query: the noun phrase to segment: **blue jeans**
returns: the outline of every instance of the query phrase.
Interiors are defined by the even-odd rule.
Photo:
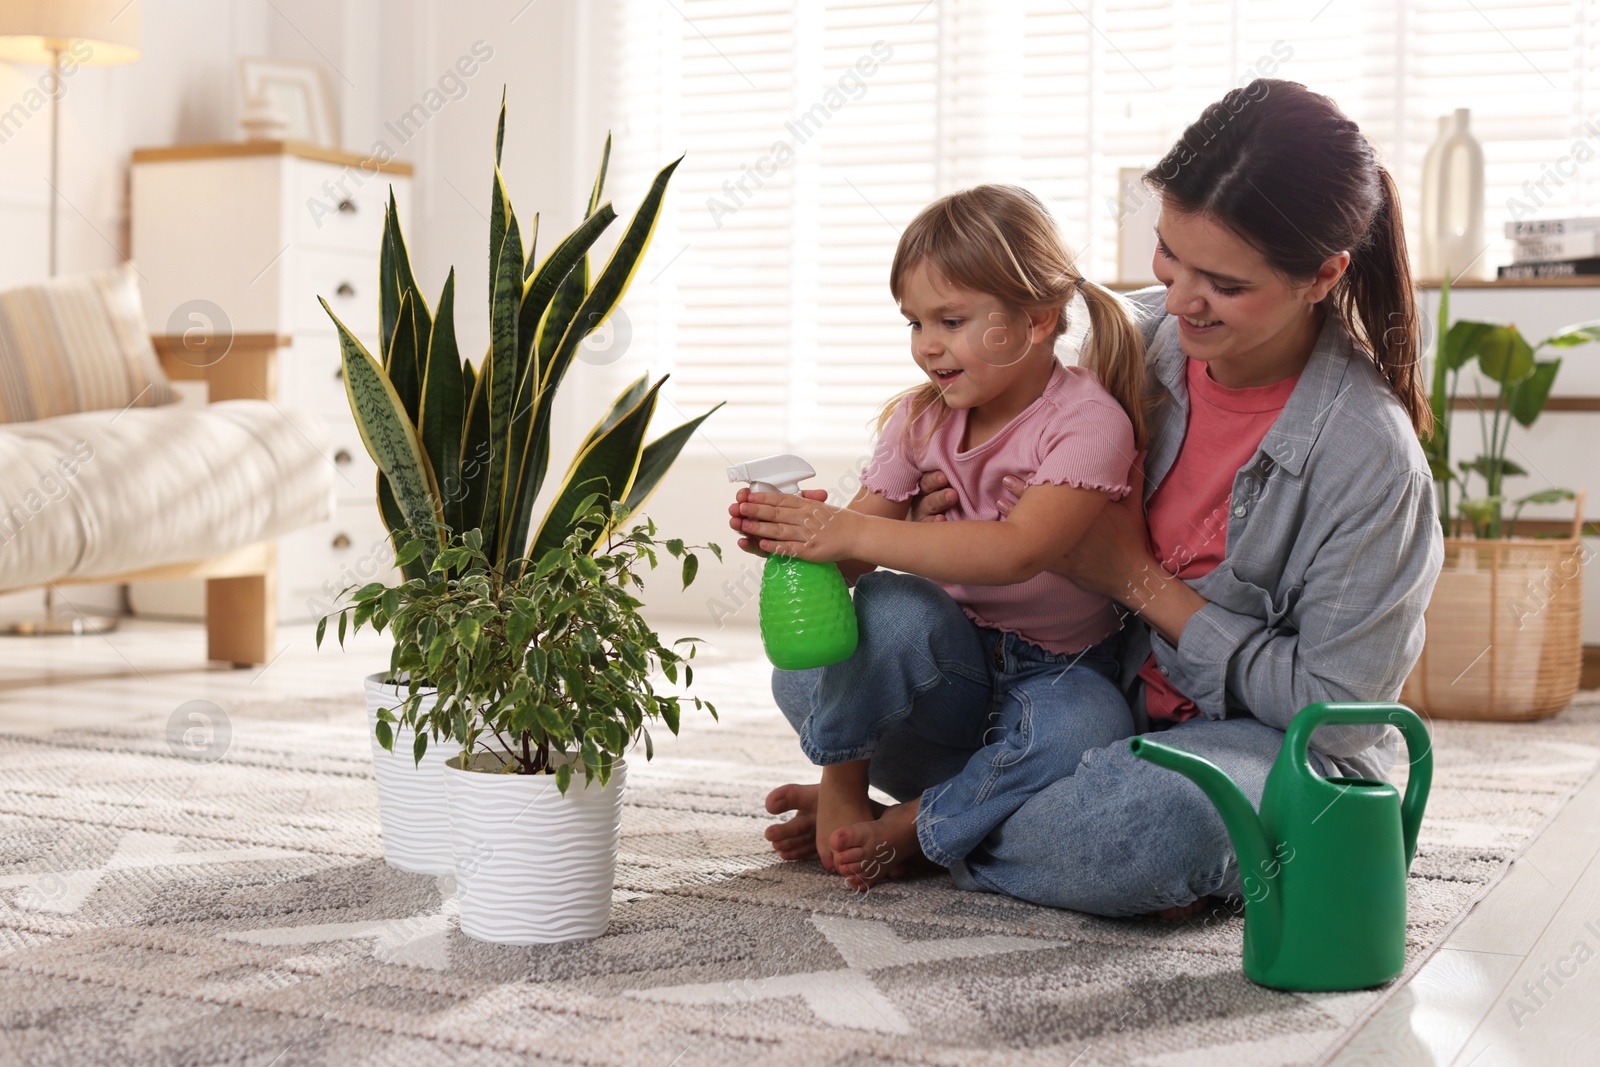
[[[1232,845],[1219,815],[1201,790],[1186,777],[1133,756],[1119,736],[1053,767],[1047,784],[1035,791],[958,861],[948,864],[954,883],[962,889],[997,892],[1040,904],[1108,916],[1131,916],[1188,904],[1205,895],[1240,898],[1241,884]],[[992,659],[979,670],[968,656],[949,657],[934,623],[948,616],[938,598],[906,576],[874,571],[859,578],[855,591],[863,639],[878,675],[902,679],[899,704],[888,707],[856,751],[870,754],[869,777],[873,785],[901,802],[932,791],[967,771],[973,756],[983,748],[993,694],[979,687]],[[1206,757],[1232,778],[1258,808],[1267,774],[1282,745],[1283,732],[1249,717],[1215,720],[1198,716],[1159,733],[1161,741]],[[829,683],[823,669],[774,673],[773,688],[778,705],[803,738],[822,697],[848,696],[849,688]],[[1109,720],[1129,714],[1122,694],[1090,669],[1072,676],[1082,704],[1104,701]],[[1326,776],[1334,769],[1312,750],[1313,765]],[[905,687],[905,678],[923,678],[925,691]],[[953,695],[946,701],[931,700],[947,687]],[[975,628],[969,648],[980,647]]]
[[[797,724],[802,749],[815,764],[828,765],[875,757],[884,736],[906,724],[930,741],[962,755],[960,767],[922,789],[916,830],[925,856],[944,867],[954,866],[1036,793],[1076,767],[1084,753],[1133,735],[1133,719],[1113,680],[1117,670],[1113,641],[1075,654],[1053,653],[1016,635],[974,623],[942,588],[923,577],[874,571],[859,579],[854,596],[862,636],[854,655],[839,664],[802,671],[775,670],[773,686],[781,705],[805,713]]]

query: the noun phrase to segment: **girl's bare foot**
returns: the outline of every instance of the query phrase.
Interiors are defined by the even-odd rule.
[[[784,860],[801,861],[817,858],[816,839],[816,816],[819,788],[816,784],[785,784],[771,791],[766,798],[766,811],[775,815],[791,812],[795,813],[791,819],[769,825],[763,834]],[[875,819],[885,810],[885,806],[876,801],[869,801]]]
[[[874,820],[875,816],[868,793],[868,759],[824,766],[817,796],[815,844],[819,859],[826,870],[839,873],[831,841],[835,832],[843,827]]]
[[[766,811],[775,815],[792,811],[796,814],[790,819],[769,825],[764,832],[765,837],[784,860],[801,861],[816,857],[816,812],[819,785],[785,784],[774,789],[766,796]]]
[[[918,798],[885,809],[879,818],[842,827],[833,832],[829,843],[834,851],[835,859],[852,888],[864,890],[889,877],[898,877],[910,866],[935,867],[922,853],[916,834],[916,817],[921,802]]]

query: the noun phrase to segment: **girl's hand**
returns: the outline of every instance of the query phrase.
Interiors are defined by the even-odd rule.
[[[1085,590],[1110,597],[1137,609],[1138,605],[1129,603],[1150,569],[1160,567],[1148,548],[1148,533],[1143,508],[1143,465],[1136,465],[1129,478],[1133,489],[1122,500],[1108,503],[1093,523],[1068,552],[1049,567],[1051,571],[1068,577]],[[995,501],[1003,517],[1009,513],[1028,485],[1023,479],[1008,476],[1002,481],[1008,495]]]
[[[807,497],[785,494],[741,493],[741,501],[737,506],[742,517],[739,527],[740,532],[754,539],[757,547],[766,552],[796,557],[814,562],[836,562],[853,558],[856,550],[855,538],[866,516]]]
[[[749,497],[752,491],[748,486],[738,489],[735,502],[729,506],[730,524],[731,529],[742,534],[744,529],[740,507]],[[738,542],[738,547],[745,552],[765,558],[770,553],[759,548],[756,538],[741,536]],[[800,496],[810,500],[821,502],[827,500],[827,490],[808,489],[801,491]]]
[[[944,513],[957,504],[958,498],[956,491],[950,487],[948,479],[942,470],[934,470],[922,474],[917,495],[913,497],[909,518],[913,521],[948,521]]]

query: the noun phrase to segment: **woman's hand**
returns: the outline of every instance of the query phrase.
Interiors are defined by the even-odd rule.
[[[728,526],[735,531],[744,534],[743,516],[740,509],[742,504],[747,501],[753,491],[748,487],[738,489],[736,500],[729,508],[730,521]],[[770,553],[761,549],[753,537],[741,536],[738,542],[738,547],[745,552],[762,557],[767,557]],[[801,491],[800,496],[810,500],[821,502],[825,501],[828,495],[827,490],[813,489]]]
[[[909,518],[913,521],[949,521],[944,513],[958,504],[958,494],[950,485],[947,477],[941,469],[923,473],[919,481],[918,493],[912,498]]]
[[[786,494],[742,493],[737,507],[740,517],[736,528],[764,552],[796,557],[814,562],[835,562],[852,559],[857,549],[856,537],[868,517],[809,497]]]
[[[1148,534],[1143,508],[1143,469],[1137,465],[1130,476],[1132,490],[1120,501],[1110,502],[1070,550],[1048,568],[1069,578],[1085,590],[1107,596],[1139,611],[1138,592],[1150,568],[1160,568],[1148,548]],[[1007,475],[1002,483],[1007,493],[995,502],[1002,516],[1008,515],[1029,484],[1023,479]]]

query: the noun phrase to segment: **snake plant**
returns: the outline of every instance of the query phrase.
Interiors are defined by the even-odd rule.
[[[652,385],[644,374],[622,391],[583,441],[537,530],[532,529],[533,507],[547,477],[554,399],[580,345],[618,306],[649,245],[677,159],[660,170],[601,270],[591,279],[587,251],[618,216],[602,196],[612,141],[608,135],[583,221],[541,260],[535,257],[538,215],[524,227],[512,206],[500,168],[505,129],[504,97],[496,132],[489,233],[491,344],[478,365],[461,361],[454,330],[455,275],[452,268],[433,308],[418,289],[391,190],[380,248],[380,348],[375,358],[323,302],[339,333],[347,395],[366,447],[379,468],[376,497],[406,579],[424,578],[451,535],[480,530],[483,556],[491,567],[514,579],[528,563],[563,545],[578,526],[579,508],[591,494],[635,512],[658,485],[692,433],[716,408],[649,442],[644,441],[665,376]],[[591,551],[610,531],[605,527],[585,534],[584,551]],[[404,542],[420,540],[420,550],[402,551]]]

